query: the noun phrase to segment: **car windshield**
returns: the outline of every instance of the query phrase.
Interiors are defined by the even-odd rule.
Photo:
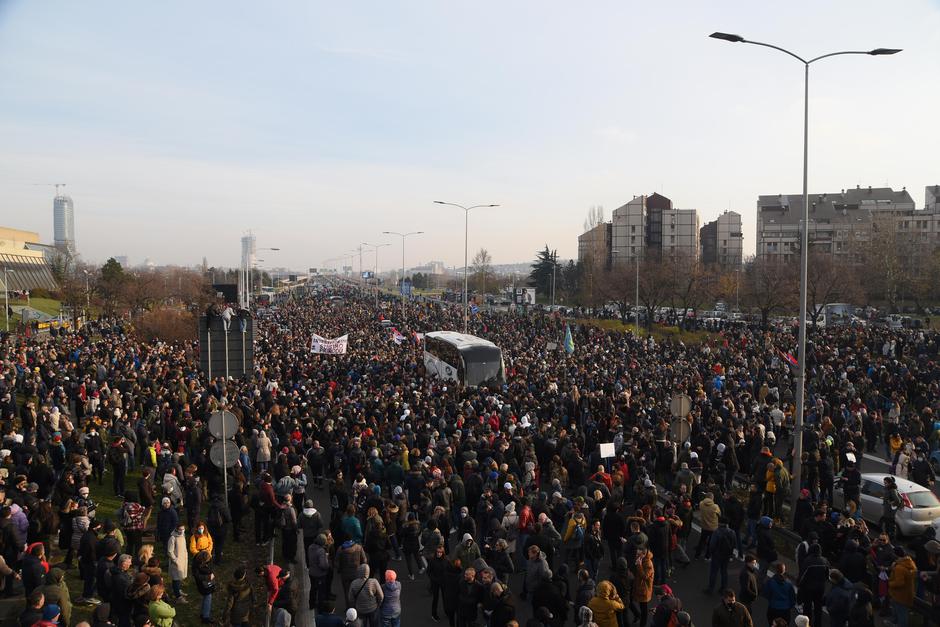
[[[931,491],[921,491],[919,492],[910,492],[906,494],[911,503],[914,508],[925,508],[940,507],[940,501]]]

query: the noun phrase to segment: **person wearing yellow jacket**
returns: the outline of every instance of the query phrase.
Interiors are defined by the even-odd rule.
[[[619,612],[623,612],[625,607],[623,600],[620,598],[614,585],[609,581],[604,580],[597,584],[594,597],[590,599],[587,607],[592,610],[594,623],[601,627],[617,627],[618,623],[617,616]]]
[[[213,539],[208,531],[204,521],[200,521],[197,525],[192,534],[189,541],[189,548],[190,554],[194,556],[203,551],[207,551],[211,556],[213,549]]]
[[[888,590],[894,623],[899,627],[908,627],[909,609],[913,606],[917,579],[917,568],[912,558],[904,552],[903,548],[896,546],[894,550],[897,558],[892,567],[888,584]]]

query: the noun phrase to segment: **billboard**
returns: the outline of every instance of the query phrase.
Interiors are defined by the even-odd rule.
[[[213,284],[212,288],[216,295],[221,298],[227,303],[238,303],[238,285],[234,283],[230,284],[226,283],[224,284]]]
[[[404,279],[401,283],[400,289],[400,293],[405,296],[411,296],[412,292],[412,283],[410,279]]]
[[[526,305],[535,305],[536,301],[536,289],[533,287],[523,287],[521,288],[516,288],[515,293],[515,298],[514,300],[515,304]]]
[[[361,274],[361,278],[365,280],[369,280],[373,278],[374,278],[374,273],[371,271],[363,271]]]

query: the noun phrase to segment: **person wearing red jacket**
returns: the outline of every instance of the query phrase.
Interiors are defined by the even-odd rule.
[[[266,592],[266,602],[269,612],[277,600],[281,590],[290,575],[289,571],[275,564],[270,564],[258,567],[256,572],[264,581]]]
[[[527,497],[519,514],[518,527],[519,531],[516,544],[518,555],[517,563],[524,563],[526,546],[529,536],[535,533],[535,524],[536,520],[530,505],[530,498]]]
[[[259,489],[259,499],[260,507],[258,513],[260,517],[261,525],[261,541],[259,545],[265,544],[273,539],[274,519],[276,514],[281,510],[285,509],[286,505],[278,501],[275,495],[270,474],[266,472],[262,474],[262,479]]]

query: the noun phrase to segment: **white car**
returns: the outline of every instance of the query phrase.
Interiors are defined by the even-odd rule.
[[[930,489],[905,479],[895,478],[898,490],[902,499],[902,507],[894,514],[898,531],[905,536],[916,536],[940,519],[940,500]],[[880,524],[883,509],[884,477],[893,476],[885,473],[863,473],[860,489],[861,511],[863,519],[869,523]],[[835,490],[833,505],[837,508],[842,508],[844,503],[842,489]]]

